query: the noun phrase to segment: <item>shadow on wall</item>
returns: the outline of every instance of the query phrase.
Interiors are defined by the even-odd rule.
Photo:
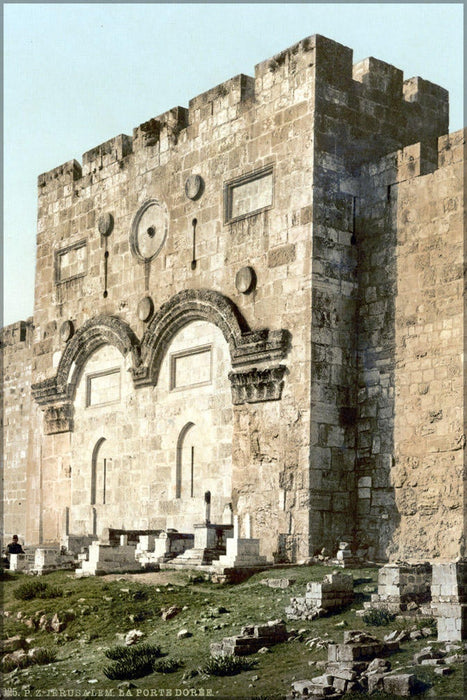
[[[358,412],[356,456],[356,541],[361,554],[372,560],[386,560],[391,554],[394,534],[400,524],[400,515],[396,507],[395,490],[390,480],[395,458],[394,434],[396,349],[395,326],[397,286],[397,261],[396,257],[398,197],[397,185],[381,185],[368,177],[362,188],[363,196],[356,221],[359,279],[359,300],[357,330]]]

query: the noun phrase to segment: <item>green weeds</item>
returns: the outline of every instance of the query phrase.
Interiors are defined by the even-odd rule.
[[[246,659],[243,657],[229,656],[212,657],[200,670],[201,675],[210,676],[231,676],[236,675],[244,671],[251,670],[256,665],[257,661],[253,659]]]
[[[62,591],[58,588],[36,579],[27,581],[19,585],[14,592],[14,597],[19,600],[31,600],[35,598],[39,598],[44,599],[60,597],[62,596]]]
[[[396,619],[396,615],[385,609],[370,609],[362,618],[365,623],[370,626],[376,626],[376,627],[388,625]]]

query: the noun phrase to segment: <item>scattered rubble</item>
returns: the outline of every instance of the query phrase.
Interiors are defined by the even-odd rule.
[[[128,632],[125,637],[125,645],[129,646],[137,643],[144,635],[144,634],[141,630],[133,629]]]
[[[210,648],[210,652],[212,656],[244,656],[259,652],[260,649],[269,647],[282,642],[286,641],[288,636],[285,623],[280,620],[273,620],[264,624],[254,625],[249,625],[242,628],[240,635],[225,638],[220,642],[211,643]]]
[[[411,695],[421,687],[414,674],[394,674],[389,660],[385,657],[398,650],[398,643],[394,641],[384,642],[373,636],[360,631],[351,630],[344,632],[344,642],[340,644],[330,643],[328,647],[328,660],[324,667],[322,675],[306,680],[295,681],[292,685],[292,698],[306,697],[327,698],[338,698],[347,693],[358,692],[370,694],[375,691],[382,691],[386,693],[400,696]]]
[[[281,578],[267,578],[260,581],[261,584],[273,588],[279,588],[283,589],[288,587],[294,583],[295,583],[295,579]]]

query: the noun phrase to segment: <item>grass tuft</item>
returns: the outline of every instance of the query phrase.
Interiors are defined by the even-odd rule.
[[[163,659],[154,664],[154,671],[161,673],[172,673],[176,671],[183,666],[183,662],[179,659]]]
[[[155,669],[156,661],[161,655],[160,646],[145,644],[142,644],[128,647],[124,646],[116,646],[107,650],[104,655],[116,662],[103,670],[105,676],[111,680],[124,680],[138,678],[153,673]]]
[[[220,656],[211,658],[200,670],[201,675],[214,676],[231,676],[236,675],[243,671],[250,670],[257,664],[256,660],[249,660],[242,657],[228,656],[224,657]]]
[[[364,614],[362,618],[365,623],[370,626],[384,626],[388,625],[396,619],[396,615],[392,613],[386,609],[369,609],[367,613]]]
[[[56,587],[50,585],[44,582],[37,580],[30,580],[32,581],[27,581],[19,585],[14,592],[14,597],[19,600],[31,600],[35,598],[48,599],[62,596],[62,591]]]

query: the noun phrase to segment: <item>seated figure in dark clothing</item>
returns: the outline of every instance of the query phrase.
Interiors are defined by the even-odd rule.
[[[9,556],[12,554],[24,554],[24,550],[18,540],[18,536],[13,534],[12,540],[7,546],[2,557],[2,566],[5,568],[9,568]]]
[[[7,546],[7,553],[10,554],[23,554],[24,552],[21,545],[18,540],[18,536],[17,535],[13,535],[12,540]]]

